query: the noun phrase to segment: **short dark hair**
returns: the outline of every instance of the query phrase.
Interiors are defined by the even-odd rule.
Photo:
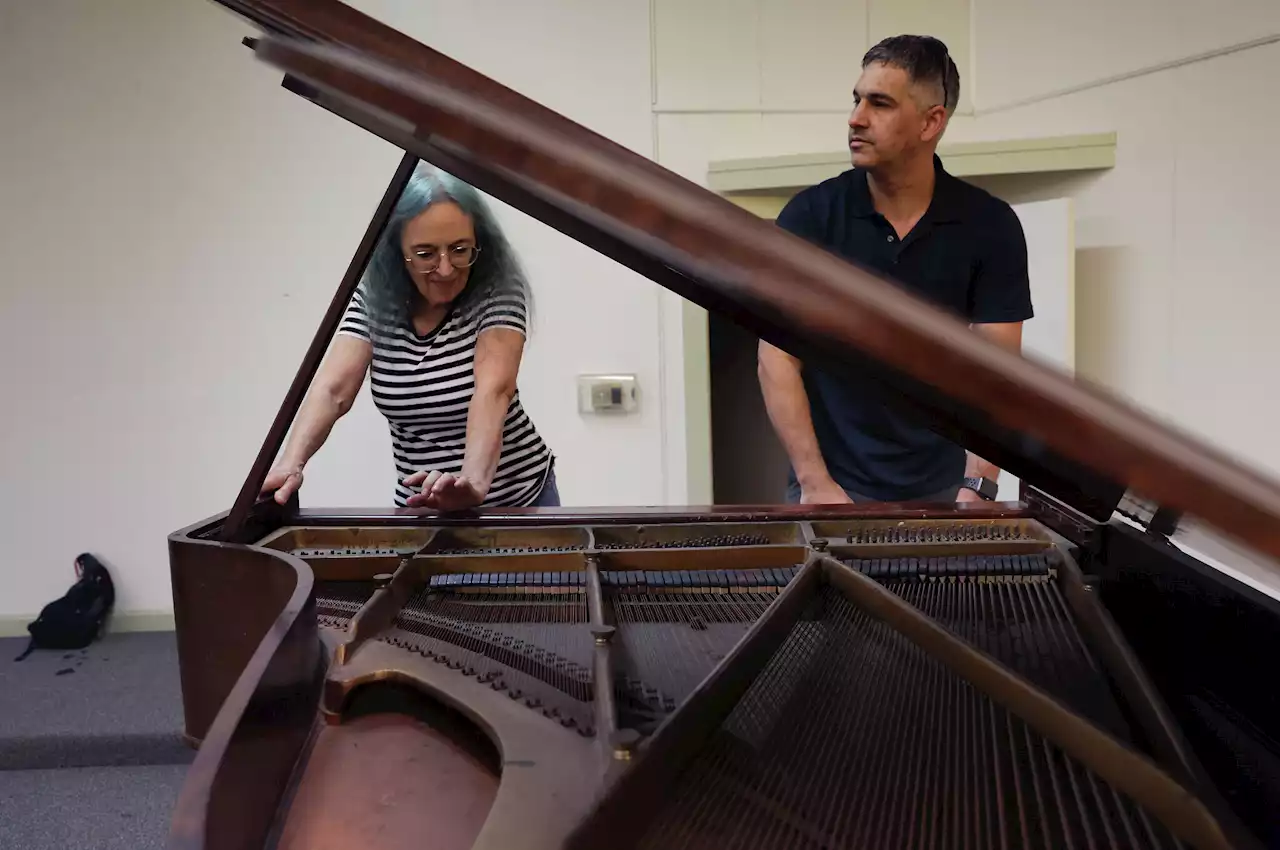
[[[960,82],[958,69],[950,57],[946,44],[940,40],[931,36],[899,35],[884,39],[867,51],[862,60],[862,68],[876,62],[902,68],[913,82],[922,82],[936,84],[943,93],[944,106],[949,114],[954,110],[959,102]]]

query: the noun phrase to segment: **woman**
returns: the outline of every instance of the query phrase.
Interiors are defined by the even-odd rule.
[[[368,270],[349,306],[331,348],[300,411],[290,439],[263,487],[283,504],[302,484],[304,467],[327,438],[334,423],[349,410],[372,365],[371,392],[376,405],[388,420],[397,474],[395,505],[453,510],[484,506],[558,506],[551,453],[522,407],[516,385],[530,313],[528,286],[515,254],[485,202],[472,187],[437,169],[420,166],[407,185],[372,255]]]

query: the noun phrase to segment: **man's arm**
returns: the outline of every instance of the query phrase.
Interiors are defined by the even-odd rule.
[[[1019,322],[972,324],[971,329],[976,333],[1016,353],[1021,353],[1021,346],[1023,323]],[[968,452],[965,477],[981,477],[997,481],[1001,470],[994,464],[981,458],[972,452]],[[962,488],[958,496],[958,501],[973,501],[981,499],[976,492]]]
[[[813,427],[808,398],[801,378],[801,361],[761,339],[758,346],[758,375],[768,416],[791,463],[802,492],[803,503],[845,503],[853,501],[831,477],[822,457]]]
[[[822,456],[813,426],[810,405],[802,378],[802,365],[799,359],[761,340],[758,347],[758,376],[766,409],[774,430],[787,454],[801,490],[801,501],[808,504],[831,503],[848,503],[853,500],[832,478]],[[787,203],[776,218],[776,224],[782,229],[821,247],[827,248],[822,238],[824,216],[816,214],[810,205],[811,193],[803,190]]]
[[[1023,323],[1034,315],[1030,290],[1028,252],[1025,236],[1019,219],[1011,207],[1001,202],[992,213],[984,232],[980,269],[972,284],[968,314],[971,329],[981,336],[1017,354],[1021,354]],[[964,476],[997,480],[1000,473],[999,467],[969,452]],[[958,497],[960,501],[969,501],[981,498],[976,492],[962,488]]]

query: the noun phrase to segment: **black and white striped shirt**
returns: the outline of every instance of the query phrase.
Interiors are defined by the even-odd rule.
[[[517,294],[494,295],[486,306],[467,317],[452,309],[437,328],[423,337],[411,327],[399,327],[371,336],[363,293],[357,289],[338,330],[372,343],[371,392],[376,406],[388,420],[397,475],[394,504],[403,507],[414,489],[403,484],[404,478],[421,470],[460,473],[464,457],[468,411],[475,387],[473,365],[479,333],[491,327],[507,327],[527,334],[527,312],[523,298]],[[552,464],[552,454],[523,409],[517,389],[509,405],[503,428],[500,460],[483,504],[494,506],[528,506],[538,497]]]

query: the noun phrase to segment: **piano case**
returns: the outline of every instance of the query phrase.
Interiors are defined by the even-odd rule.
[[[284,87],[405,151],[237,497],[227,510],[171,534],[169,544],[187,738],[200,746],[174,811],[169,847],[779,848],[914,847],[1248,848],[1280,845],[1280,713],[1270,675],[1280,644],[1275,557],[1280,555],[1280,492],[1275,483],[1095,389],[994,346],[878,275],[839,259],[335,0],[221,0],[255,28],[245,45],[284,74]],[[421,159],[447,171],[799,357],[879,380],[904,408],[1024,481],[1021,501],[1005,504],[509,509],[443,517],[424,510],[301,509],[257,497],[397,196]]]

